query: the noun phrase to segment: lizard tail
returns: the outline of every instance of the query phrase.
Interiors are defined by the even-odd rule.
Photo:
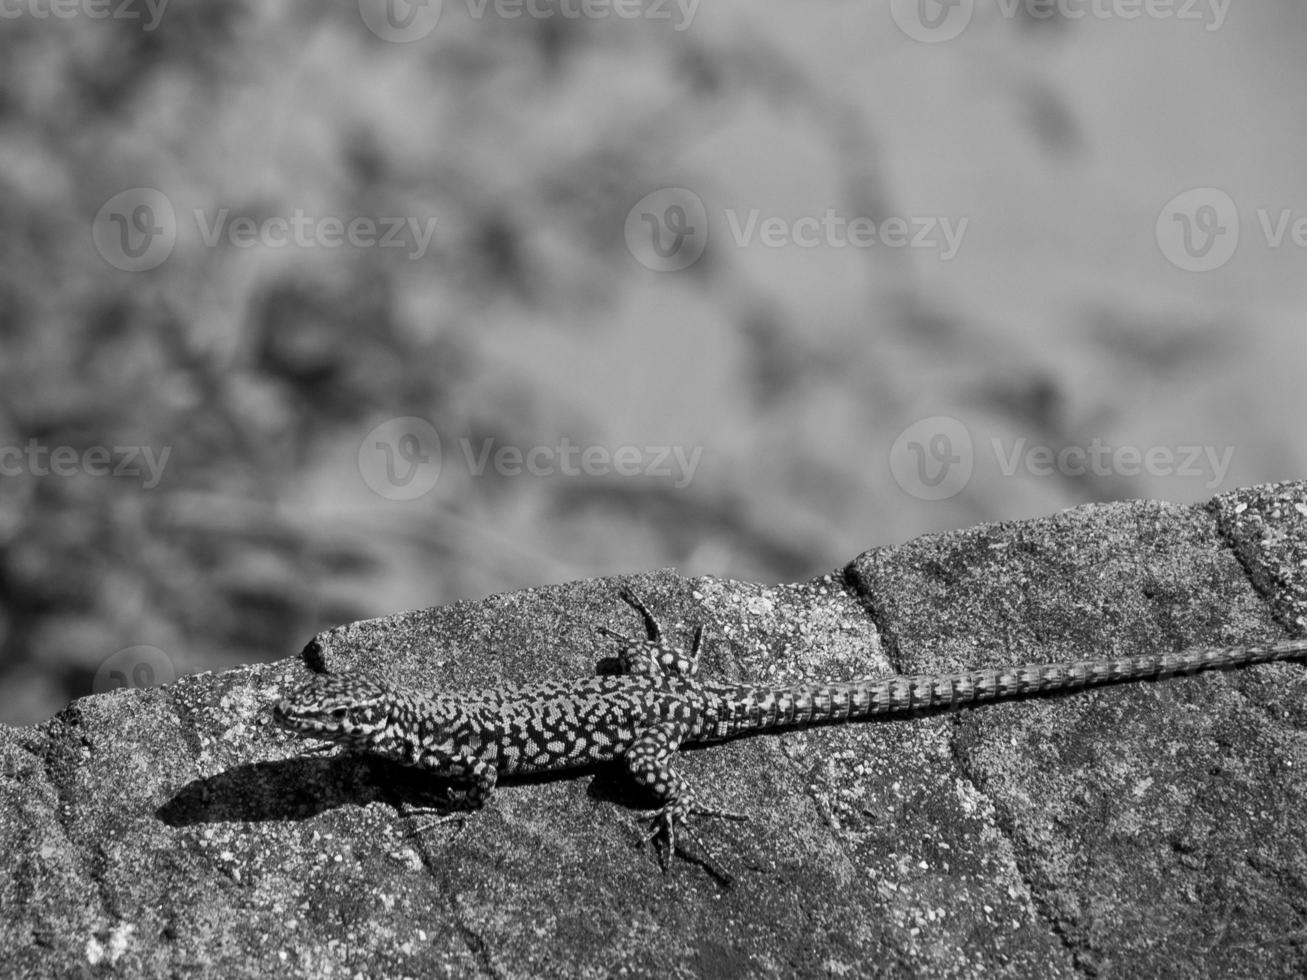
[[[716,734],[721,737],[761,730],[862,719],[886,714],[955,707],[1045,693],[1230,668],[1287,659],[1307,657],[1307,640],[1290,640],[1265,645],[1217,648],[1193,648],[1173,653],[1094,660],[986,668],[950,674],[904,675],[819,684],[802,684],[789,688],[750,686],[729,699],[717,719]]]

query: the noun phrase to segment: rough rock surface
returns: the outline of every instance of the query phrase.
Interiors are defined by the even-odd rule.
[[[596,627],[639,630],[614,581],[585,581],[342,626],[320,636],[303,659],[184,678],[167,688],[85,697],[39,727],[0,728],[1,974],[8,976],[416,977],[805,976],[1305,976],[1307,961],[1307,667],[1287,663],[939,714],[757,737],[684,755],[683,772],[714,801],[753,814],[747,825],[700,821],[700,834],[735,875],[728,886],[695,858],[693,845],[663,873],[652,850],[636,846],[643,799],[609,770],[505,782],[487,811],[411,838],[422,787],[408,772],[365,759],[312,756],[270,723],[268,709],[286,683],[309,669],[366,672],[424,688],[478,687],[587,673],[612,647]],[[1142,502],[1087,506],[1035,521],[982,526],[865,553],[830,578],[781,587],[655,572],[626,578],[676,635],[708,624],[704,672],[741,680],[907,673],[1261,641],[1307,633],[1307,484],[1282,484],[1233,492],[1199,508]]]

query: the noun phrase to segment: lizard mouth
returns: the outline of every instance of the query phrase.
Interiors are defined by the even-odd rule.
[[[301,720],[298,718],[292,705],[289,701],[284,700],[277,703],[274,707],[272,712],[274,720],[280,725],[287,727],[298,727]]]
[[[330,726],[318,719],[297,709],[292,702],[284,700],[273,707],[273,720],[282,727],[296,732],[307,733],[320,733],[328,730]]]
[[[277,725],[294,733],[337,743],[353,741],[357,736],[346,709],[342,707],[333,708],[328,712],[319,707],[306,708],[289,699],[283,699],[272,708],[272,718]]]

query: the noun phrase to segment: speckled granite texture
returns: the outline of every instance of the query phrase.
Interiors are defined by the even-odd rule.
[[[286,682],[306,670],[361,671],[429,689],[495,685],[587,673],[612,647],[596,628],[638,629],[612,581],[586,581],[342,626],[320,636],[312,656],[80,700],[40,727],[0,728],[1,974],[19,976],[406,977],[1153,976],[1307,976],[1307,665],[1288,663],[935,715],[758,737],[684,755],[683,772],[718,803],[754,814],[746,825],[701,822],[698,829],[737,876],[727,888],[693,860],[677,860],[665,875],[635,827],[646,801],[608,770],[506,782],[488,810],[414,839],[400,805],[422,800],[411,774],[365,760],[299,755],[301,746],[269,724],[268,709]],[[1142,502],[1087,506],[1035,521],[983,526],[867,552],[830,578],[782,587],[654,572],[628,578],[674,634],[709,625],[703,671],[740,680],[906,673],[1260,641],[1307,633],[1307,484],[1283,484],[1236,491],[1199,508]]]

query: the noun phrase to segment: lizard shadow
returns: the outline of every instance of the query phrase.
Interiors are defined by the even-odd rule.
[[[402,810],[403,805],[461,813],[446,802],[446,792],[459,786],[458,782],[365,754],[343,754],[319,757],[309,756],[234,766],[222,772],[189,781],[154,811],[156,818],[173,827],[223,822],[299,821],[344,806],[379,802]],[[620,790],[621,768],[599,763],[590,767],[525,775],[504,776],[499,782],[500,788],[565,782],[590,773],[597,777],[591,784],[590,796],[637,808],[644,799],[639,787]]]
[[[215,775],[192,780],[156,809],[155,816],[170,827],[233,822],[298,822],[343,806],[382,802],[405,816],[404,804],[456,813],[466,812],[445,803],[444,793],[456,782],[362,753],[320,757],[312,756],[238,765]],[[650,811],[658,804],[647,790],[634,784],[620,765],[599,763],[574,769],[505,777],[498,783],[502,787],[541,785],[592,775],[585,792],[591,799],[606,801],[629,811]],[[718,869],[713,862],[678,845],[676,854],[702,868],[725,886],[731,877]],[[666,872],[666,857],[659,857]]]

